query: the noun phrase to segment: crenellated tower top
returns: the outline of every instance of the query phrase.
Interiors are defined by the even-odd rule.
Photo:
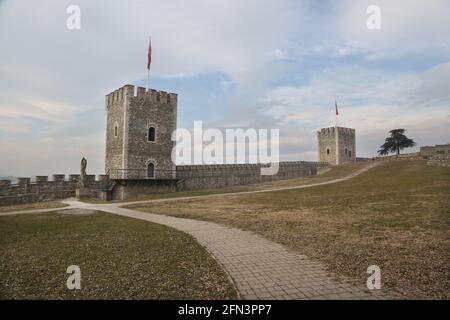
[[[162,104],[166,104],[174,106],[178,105],[177,104],[177,94],[163,91],[159,91],[152,89],[147,89],[143,87],[131,85],[124,85],[124,86],[106,95],[106,110],[111,105],[115,103],[119,103],[123,102],[127,98],[137,100],[147,100],[148,102],[152,102]]]

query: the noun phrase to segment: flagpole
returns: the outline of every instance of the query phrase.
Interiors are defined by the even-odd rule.
[[[148,69],[147,82],[147,91],[149,91],[149,87],[150,75],[150,68]]]
[[[337,126],[338,113],[337,108],[337,102],[335,99],[335,129]]]
[[[337,125],[338,111],[337,101],[335,98],[335,148],[336,160],[336,164],[339,165],[339,137]]]
[[[147,76],[147,91],[149,91],[150,74],[151,64],[151,36],[149,36],[149,40],[148,55],[147,67],[148,71]]]

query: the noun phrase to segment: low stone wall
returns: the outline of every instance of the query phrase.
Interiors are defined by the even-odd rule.
[[[112,190],[102,192],[106,193],[100,197],[104,200],[124,200],[145,194],[160,193],[167,193],[176,191],[176,180],[158,180],[149,179],[145,180],[116,180],[115,184]]]
[[[324,162],[315,162],[294,161],[292,162],[280,162],[278,173],[274,175],[261,175],[261,168],[268,166],[259,164],[206,165],[176,166],[176,179],[171,179],[109,180],[109,176],[101,175],[97,181],[94,175],[87,175],[87,187],[100,198],[107,200],[125,200],[143,194],[149,194],[153,193],[209,189],[231,186],[255,184],[264,182],[297,178],[315,175],[322,171],[327,170],[328,164]],[[11,184],[9,180],[0,180],[0,205],[12,205],[61,199],[75,196],[79,180],[79,175],[69,175],[67,181],[65,175],[53,175],[53,181],[48,181],[48,176],[37,176],[36,181],[32,183],[30,178],[19,178],[18,184]]]
[[[8,180],[0,180],[0,206],[7,205],[14,205],[28,203],[48,201],[66,198],[75,196],[75,192],[81,175],[70,174],[67,181],[65,174],[55,174],[52,181],[48,181],[48,176],[36,176],[35,182],[31,182],[31,178],[19,178],[17,184],[13,184]],[[104,175],[100,175],[96,181],[95,175],[87,175],[87,185],[89,189],[100,191],[108,185],[109,181],[108,176]]]
[[[450,156],[433,156],[432,158],[427,161],[427,165],[434,166],[446,167],[450,167]]]
[[[442,145],[428,146],[424,146],[420,147],[420,153],[424,158],[439,157],[446,157],[450,156],[450,144],[440,144]]]
[[[408,153],[397,155],[399,156],[395,155],[381,156],[375,157],[372,159],[378,161],[381,160],[421,160],[423,159],[422,155],[418,152],[413,152],[415,153]]]
[[[290,162],[283,162],[279,163],[279,169],[277,174],[273,175],[261,175],[261,168],[267,165],[257,164],[241,164],[219,165],[200,165],[176,166],[176,172],[177,184],[176,191],[182,191],[206,189],[211,189],[230,186],[255,184],[264,182],[297,178],[315,175],[320,171],[328,167],[328,163],[322,162],[315,162],[294,161]]]

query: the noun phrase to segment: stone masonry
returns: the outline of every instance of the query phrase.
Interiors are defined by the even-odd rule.
[[[148,90],[138,86],[135,93],[135,87],[131,85],[126,85],[111,93],[106,96],[107,125],[106,144],[106,159],[105,168],[106,172],[111,178],[128,179],[148,177],[147,172],[149,164],[153,165],[154,171],[154,179],[175,179],[175,165],[171,158],[172,149],[175,143],[171,140],[171,134],[176,128],[177,94],[153,90]],[[150,127],[154,129],[154,139],[149,139]]]
[[[238,164],[216,165],[185,165],[176,167],[177,185],[176,190],[179,191],[191,190],[208,189],[231,186],[255,184],[260,183],[279,180],[292,179],[314,175],[318,173],[322,170],[328,167],[328,163],[322,162],[291,161],[289,162],[280,162],[278,173],[273,175],[261,175],[260,172],[263,165],[259,164]]]
[[[318,144],[318,157],[319,161],[326,162],[332,165],[338,165],[346,163],[352,163],[356,162],[356,152],[355,129],[340,127],[329,127],[327,128],[323,128],[317,132]]]
[[[450,155],[450,144],[440,144],[442,145],[428,146],[424,146],[420,147],[420,155],[425,159],[429,159],[427,158],[435,156],[442,157],[449,157]]]
[[[80,174],[73,174],[69,175],[67,181],[65,174],[53,174],[53,180],[49,181],[47,176],[36,176],[35,181],[31,183],[31,178],[19,178],[17,184],[13,184],[8,180],[0,180],[0,205],[13,205],[36,202],[49,201],[58,199],[62,199],[75,196],[75,192],[80,178]],[[87,186],[92,192],[97,194],[109,184],[109,178],[105,175],[99,175],[97,180],[95,179],[95,175],[87,175]]]

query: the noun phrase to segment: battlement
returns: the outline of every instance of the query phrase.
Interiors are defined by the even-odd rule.
[[[356,162],[356,142],[355,129],[343,127],[329,127],[327,128],[323,128],[319,131],[317,131],[318,145],[318,155],[319,161],[324,161],[333,165],[337,165],[348,162]]]
[[[172,105],[176,106],[177,102],[177,94],[164,91],[159,91],[152,89],[145,89],[147,88],[131,85],[126,85],[106,95],[106,109],[110,105],[123,102],[127,97],[131,99],[137,99],[141,100],[144,99],[155,103]]]
[[[261,168],[270,166],[267,164],[227,164],[205,165],[176,165],[177,191],[208,189],[238,185],[246,185],[281,180],[299,178],[315,175],[329,166],[326,162],[288,161],[288,162],[278,162],[278,172],[273,175],[261,175]]]
[[[355,135],[355,129],[343,127],[326,127],[328,128],[323,128],[319,131],[317,131],[317,134],[320,136],[334,136],[336,133],[336,128],[337,130],[339,135],[346,135],[350,136]]]
[[[34,181],[29,177],[22,177],[18,178],[17,183],[12,184],[10,180],[0,180],[0,205],[10,205],[43,201],[47,201],[71,197],[75,196],[75,191],[78,186],[80,178],[80,174],[70,174],[66,180],[66,174],[54,174],[51,181],[48,176],[36,176]],[[106,187],[109,183],[109,175],[98,175],[96,180],[96,175],[86,175],[86,182],[89,188],[95,191],[99,191]]]

